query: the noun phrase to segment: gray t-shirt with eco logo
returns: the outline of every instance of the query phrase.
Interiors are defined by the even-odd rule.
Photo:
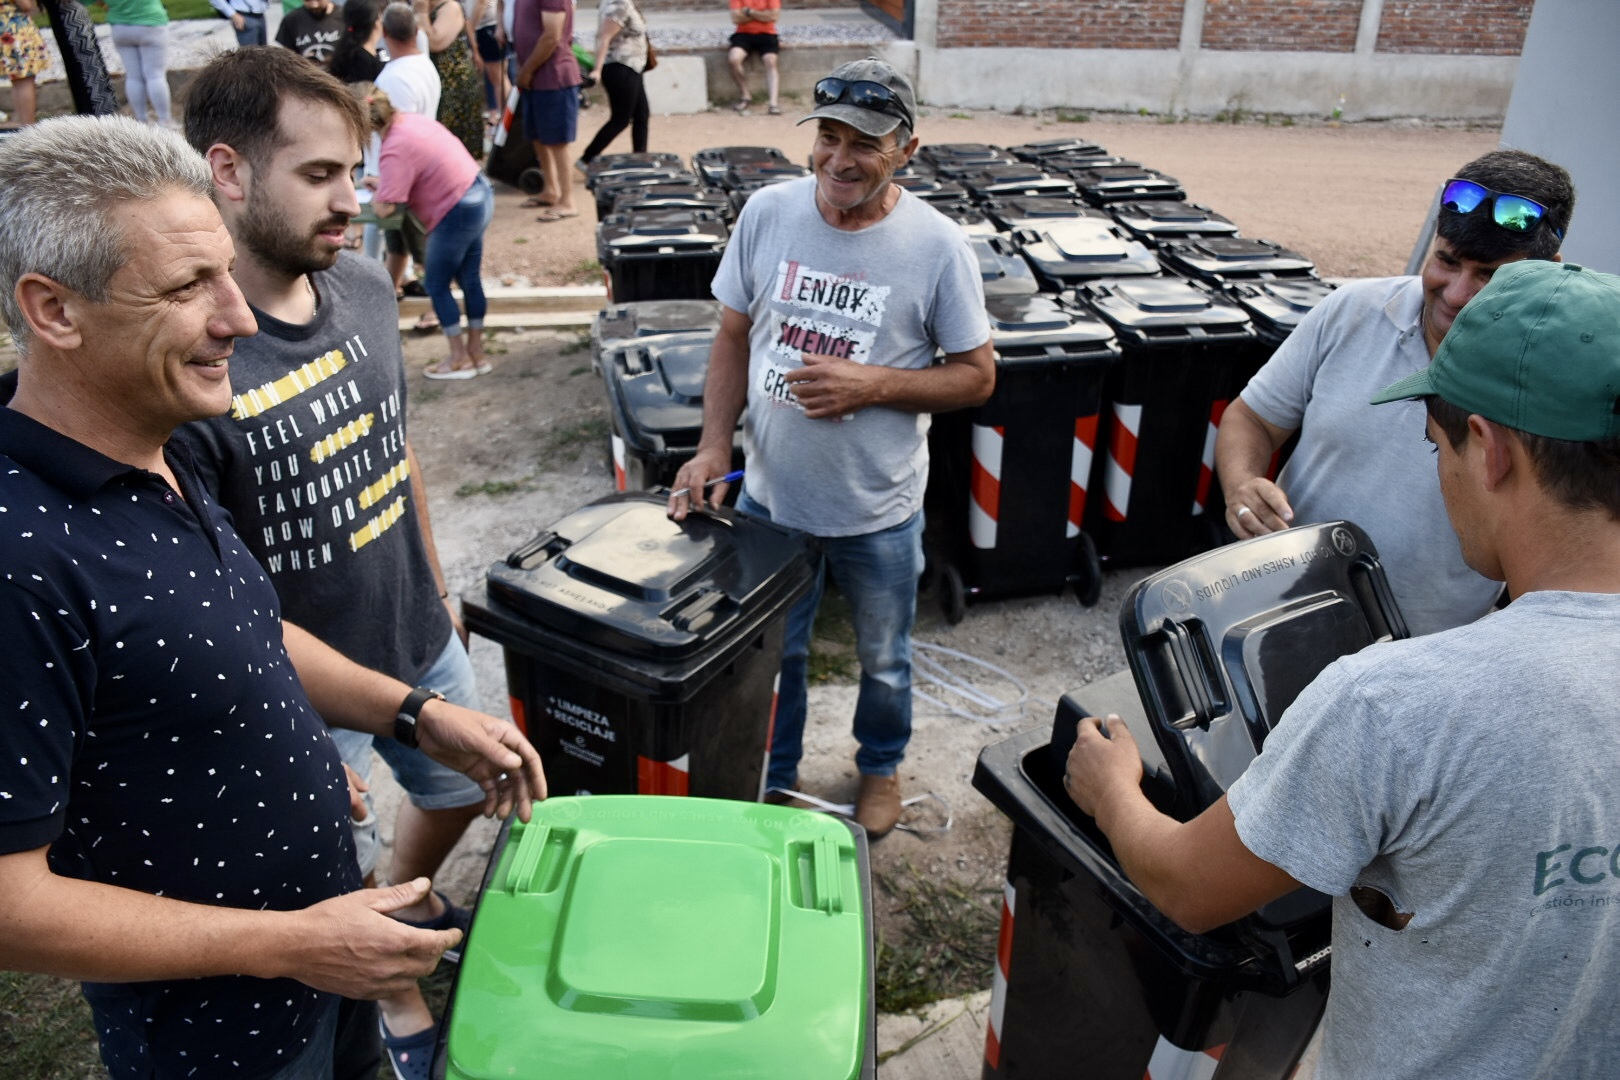
[[[1372,646],[1331,666],[1301,694],[1268,738],[1262,753],[1227,793],[1239,836],[1253,853],[1333,898],[1332,977],[1318,1080],[1355,1077],[1474,1080],[1613,1076],[1620,1057],[1620,1025],[1615,1024],[1620,957],[1620,594],[1532,592],[1469,626],[1418,639]],[[1374,921],[1347,895],[1354,884],[1378,890],[1413,918],[1399,932]]]

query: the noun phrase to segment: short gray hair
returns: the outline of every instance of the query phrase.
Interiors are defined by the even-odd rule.
[[[418,25],[413,8],[409,5],[395,0],[384,9],[381,20],[384,36],[389,40],[404,42],[415,42]]]
[[[93,302],[105,302],[109,280],[128,260],[123,233],[110,221],[110,212],[123,202],[152,200],[177,192],[212,198],[211,174],[205,161],[175,132],[119,116],[72,116],[42,121],[0,141],[0,315],[10,328],[19,353],[25,354],[31,333],[15,298],[16,285],[22,276],[36,272],[72,289]]]

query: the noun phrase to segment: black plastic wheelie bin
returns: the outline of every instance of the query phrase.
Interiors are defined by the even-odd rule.
[[[1177,200],[1149,200],[1109,204],[1108,211],[1131,236],[1151,245],[1196,239],[1236,236],[1239,229],[1230,220],[1203,205]]]
[[[592,322],[590,333],[593,371],[600,373],[601,358],[605,350],[641,338],[691,331],[717,332],[721,318],[721,305],[715,300],[678,299],[609,304],[598,311]]]
[[[610,214],[597,227],[597,251],[612,302],[672,299],[706,299],[712,296],[710,287],[729,239],[730,230],[724,218],[707,211],[686,209],[649,209]]]
[[[1061,700],[1051,732],[1029,731],[982,751],[972,783],[1015,822],[983,1075],[987,1079],[1062,1076],[1115,1080],[1210,1074],[1183,1069],[1191,1055],[1219,1056],[1222,1076],[1275,1080],[1290,1076],[1326,1004],[1331,927],[1328,897],[1303,888],[1209,934],[1189,934],[1159,912],[1123,873],[1108,841],[1062,790],[1063,765],[1079,719],[1090,712],[1080,690]],[[1372,643],[1405,637],[1406,631],[1369,538],[1352,523],[1334,522],[1272,534],[1195,557],[1133,586],[1122,607],[1121,627],[1140,700],[1137,708],[1117,708],[1144,756],[1144,792],[1160,811],[1185,822],[1222,796],[1260,751],[1266,736],[1301,690],[1332,661]]]
[[[609,408],[611,452],[617,491],[632,491],[671,486],[680,467],[695,454],[702,433],[703,395],[714,331],[692,331],[623,341],[604,349],[600,363]],[[733,441],[733,469],[743,468],[742,422],[740,417]]]
[[[1031,266],[1042,291],[1058,292],[1088,280],[1159,274],[1162,267],[1153,252],[1141,242],[1127,237],[1112,220],[1085,217],[1041,223],[1038,227],[1019,229],[1011,234],[1024,258]]]
[[[996,389],[985,404],[936,416],[930,429],[929,538],[930,563],[947,620],[959,623],[969,599],[1058,591],[1070,586],[1084,605],[1096,603],[1102,574],[1093,544],[1081,529],[1099,427],[1105,377],[1120,355],[1111,330],[1100,320],[1043,294],[995,297],[986,301],[996,359]]]
[[[1171,275],[1084,283],[1065,295],[1094,310],[1115,329],[1124,356],[1110,380],[1108,394],[1110,421],[1106,452],[1098,455],[1097,497],[1089,501],[1087,526],[1104,561],[1117,565],[1167,564],[1222,541],[1213,472],[1214,434],[1227,403],[1238,393],[1257,364],[1255,334],[1245,311],[1208,286]]]
[[[812,583],[811,541],[803,534],[726,510],[698,511],[679,524],[668,518],[664,494],[631,493],[608,496],[569,514],[488,570],[485,586],[462,596],[466,626],[503,646],[513,715],[540,753],[552,794],[685,794],[756,801],[761,798],[786,612]]]
[[[1227,236],[1167,242],[1160,247],[1159,256],[1167,268],[1191,278],[1218,286],[1237,281],[1274,280],[1295,280],[1315,277],[1315,265],[1306,257],[1267,240]]]

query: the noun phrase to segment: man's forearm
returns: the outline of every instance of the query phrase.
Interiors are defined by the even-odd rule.
[[[745,321],[741,329],[723,326],[713,342],[704,390],[703,425],[699,448],[723,453],[729,461],[736,425],[746,405],[748,368],[748,325]]]
[[[412,687],[402,681],[359,665],[294,623],[283,621],[285,647],[305,691],[316,711],[329,726],[361,731],[377,736],[392,737],[393,720]]]
[[[447,597],[448,590],[433,535],[427,497],[427,492],[419,461],[408,441],[406,447],[406,458],[410,472],[409,481],[411,497],[415,502],[416,517],[429,565],[441,598]]]
[[[1231,501],[1237,489],[1245,483],[1268,472],[1273,457],[1287,437],[1288,433],[1272,429],[1239,398],[1233,401],[1224,412],[1217,434],[1215,453],[1215,468],[1227,500]]]

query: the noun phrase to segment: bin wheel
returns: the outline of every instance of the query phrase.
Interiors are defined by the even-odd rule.
[[[544,189],[544,177],[542,171],[537,167],[532,166],[523,170],[518,176],[517,185],[526,195],[537,195]]]
[[[957,625],[966,617],[966,590],[960,573],[955,566],[949,563],[941,563],[939,571],[940,600],[944,616],[950,625]]]
[[[1081,606],[1088,608],[1095,606],[1100,598],[1102,584],[1100,559],[1094,542],[1088,534],[1082,531],[1079,535],[1079,545],[1078,570],[1071,580],[1071,584],[1076,597]]]

